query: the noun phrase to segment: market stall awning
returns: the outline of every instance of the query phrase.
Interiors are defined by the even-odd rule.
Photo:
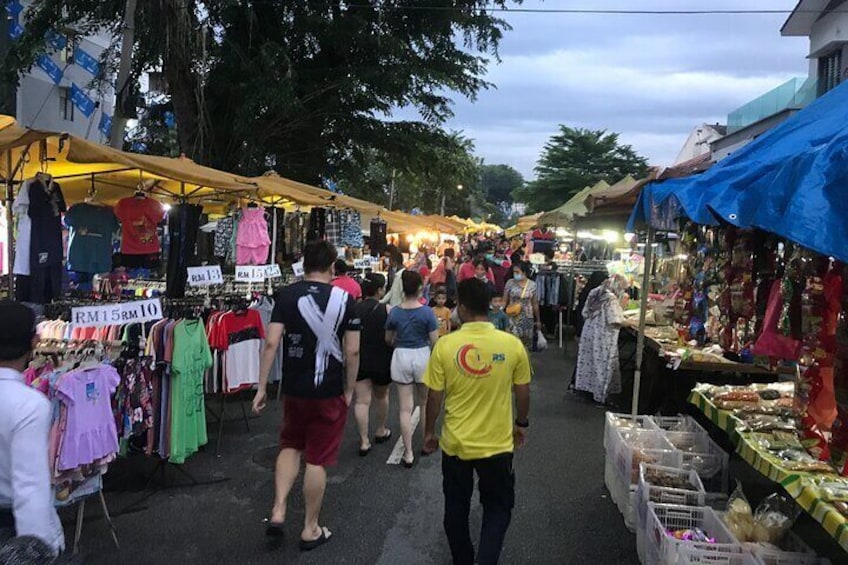
[[[25,146],[58,134],[20,127],[12,116],[0,115],[0,153],[18,147]]]
[[[643,192],[630,220],[630,225],[659,223],[651,214],[675,207],[698,224],[716,224],[718,218],[741,227],[756,227],[784,237],[812,250],[848,261],[848,199],[845,188],[848,184],[848,90],[848,84],[843,83],[776,127],[698,176],[652,184],[649,190]]]
[[[609,184],[603,180],[590,187],[586,187],[577,193],[562,205],[555,209],[544,213],[537,220],[538,224],[558,226],[570,223],[573,217],[576,215],[586,214],[587,210],[585,203],[586,198],[592,194],[610,188]]]
[[[206,204],[205,200],[225,194],[232,199],[255,192],[256,185],[241,177],[199,165],[188,159],[150,156],[125,152],[65,134],[27,130],[5,120],[7,126],[0,129],[0,147],[6,147],[8,159],[0,159],[0,173],[5,178],[12,175],[18,180],[30,178],[39,172],[48,173],[59,182],[67,203],[78,202],[95,191],[99,201],[113,203],[140,188],[152,196],[167,201],[183,199]]]

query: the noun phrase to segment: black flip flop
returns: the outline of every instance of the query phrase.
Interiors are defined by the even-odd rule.
[[[364,457],[368,455],[371,451],[372,447],[370,446],[366,449],[364,449],[360,448],[358,452],[358,453],[360,457]]]
[[[308,541],[301,539],[300,542],[300,551],[311,551],[323,545],[332,539],[332,533],[325,527],[321,527],[321,535],[317,539]]]
[[[278,523],[272,522],[270,518],[266,518],[262,521],[265,526],[265,530],[266,536],[271,537],[279,538],[284,537],[284,523]]]
[[[375,443],[380,444],[382,444],[388,442],[392,437],[392,431],[389,429],[385,435],[381,436],[376,436],[375,434]]]

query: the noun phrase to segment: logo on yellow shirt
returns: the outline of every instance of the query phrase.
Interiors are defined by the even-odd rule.
[[[456,363],[461,370],[468,375],[477,378],[481,378],[486,376],[491,372],[492,368],[491,364],[485,363],[480,354],[479,349],[472,344],[467,344],[460,348],[457,354]]]

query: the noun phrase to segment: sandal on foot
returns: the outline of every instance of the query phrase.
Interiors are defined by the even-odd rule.
[[[387,430],[386,434],[382,436],[376,436],[375,434],[375,443],[380,444],[382,444],[387,442],[391,439],[392,435],[391,429]]]
[[[369,448],[364,449],[360,448],[358,452],[358,453],[360,457],[364,457],[368,455],[371,452],[372,446],[367,447]]]
[[[265,518],[263,522],[265,529],[266,536],[271,537],[275,537],[279,538],[284,536],[283,523],[272,522],[270,518]]]
[[[311,551],[327,543],[332,537],[330,530],[325,527],[320,527],[321,534],[316,540],[300,540],[300,547],[301,551]]]
[[[411,460],[413,461],[408,461],[402,458],[401,462],[404,468],[409,469],[413,468],[415,464],[415,459]]]

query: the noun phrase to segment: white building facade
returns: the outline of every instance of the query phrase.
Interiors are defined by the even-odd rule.
[[[53,31],[48,38],[48,46],[29,73],[22,78],[15,94],[15,117],[20,125],[42,130],[64,132],[83,138],[102,143],[108,142],[115,97],[112,76],[103,76],[107,72],[101,59],[112,42],[111,36],[104,33],[86,36],[77,35],[71,29]],[[11,41],[24,31],[26,8],[35,2],[28,0],[13,0],[7,4],[8,34]]]
[[[810,47],[808,58],[810,62],[810,78],[817,80],[817,92],[819,96],[834,88],[844,80],[848,71],[848,0],[800,0],[793,12],[782,27],[781,32],[782,36],[809,37]]]

